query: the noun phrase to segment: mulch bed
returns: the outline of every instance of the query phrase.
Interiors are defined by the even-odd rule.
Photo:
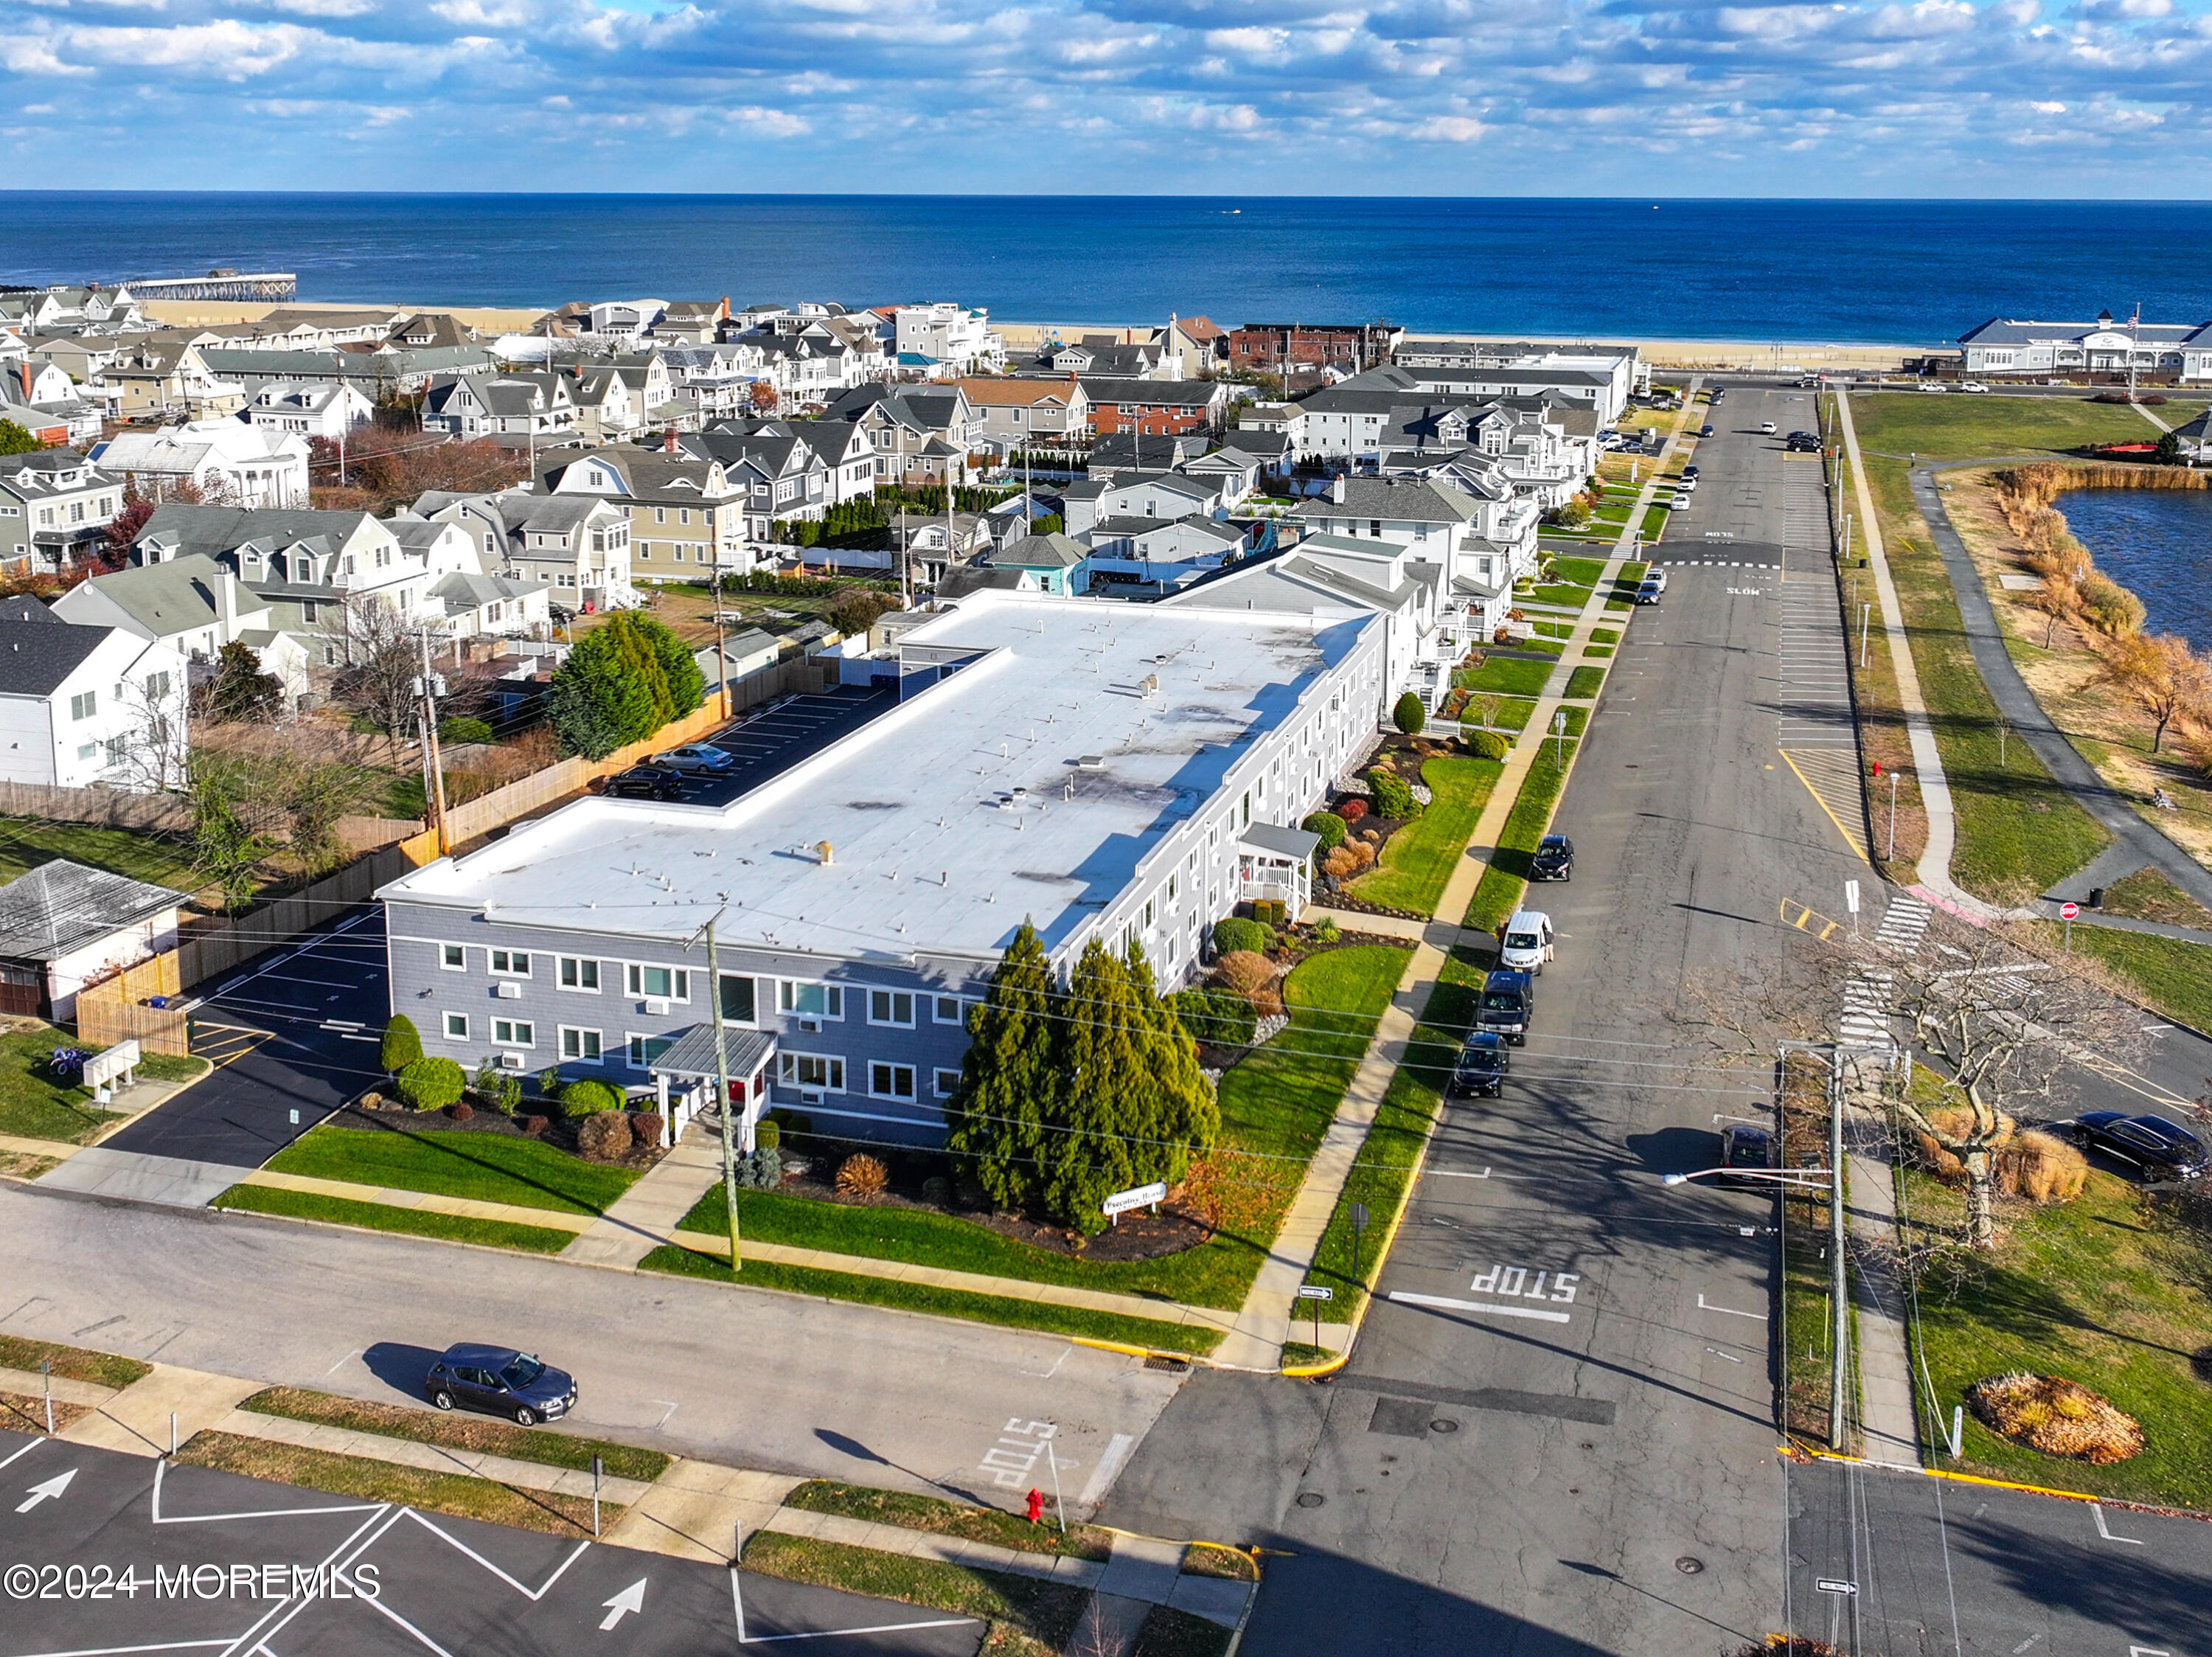
[[[561,1114],[558,1105],[550,1100],[526,1099],[512,1118],[488,1108],[477,1108],[467,1121],[457,1120],[446,1109],[418,1113],[393,1100],[372,1111],[355,1103],[334,1116],[332,1124],[343,1129],[405,1131],[472,1132],[511,1138],[532,1138],[555,1149],[593,1161],[597,1166],[618,1167],[642,1172],[653,1167],[665,1154],[665,1147],[635,1148],[620,1158],[607,1161],[580,1157],[576,1130],[582,1118],[573,1122]],[[547,1124],[539,1134],[526,1134],[521,1123],[533,1115],[544,1115]]]
[[[1146,1209],[1127,1214],[1087,1242],[1064,1227],[1024,1215],[991,1210],[986,1198],[972,1206],[960,1201],[960,1186],[951,1182],[945,1160],[933,1152],[904,1151],[894,1147],[868,1147],[868,1153],[884,1161],[891,1175],[889,1187],[877,1197],[854,1200],[838,1192],[832,1181],[846,1148],[834,1144],[818,1156],[806,1136],[786,1136],[787,1154],[804,1156],[809,1166],[805,1175],[787,1176],[777,1188],[781,1194],[852,1208],[890,1208],[936,1212],[984,1227],[1014,1240],[1062,1256],[1108,1262],[1152,1259],[1176,1253],[1206,1242],[1213,1233],[1203,1221],[1166,1203],[1157,1215]],[[947,1200],[933,1201],[922,1192],[924,1180],[945,1179],[952,1190]]]

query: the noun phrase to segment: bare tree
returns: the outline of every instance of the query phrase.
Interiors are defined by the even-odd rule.
[[[111,743],[105,780],[118,789],[135,793],[163,793],[183,790],[187,784],[191,737],[187,715],[188,698],[163,674],[137,679],[125,677],[119,684],[122,704],[130,716],[128,732]]]
[[[2084,957],[2047,957],[2027,932],[1978,929],[1938,913],[1917,947],[1905,950],[1837,930],[1824,942],[1811,938],[1740,978],[1699,983],[1687,995],[1688,1020],[1702,1026],[1706,1044],[1729,1058],[1770,1060],[1778,1040],[1831,1039],[1838,1028],[1848,988],[1858,1005],[1881,1008],[1910,1064],[1858,1065],[1869,1099],[1901,1130],[1922,1136],[1959,1160],[1966,1182],[1966,1242],[1978,1248],[1994,1243],[1997,1153],[2021,1114],[2041,1116],[2058,1107],[2092,1068],[2125,1060],[2141,1043],[2140,1018]]]
[[[339,617],[337,631],[343,658],[333,681],[333,696],[343,707],[375,724],[386,734],[396,762],[404,736],[416,721],[418,704],[416,685],[422,671],[422,628],[410,624],[397,608],[372,595],[362,595],[347,600]]]

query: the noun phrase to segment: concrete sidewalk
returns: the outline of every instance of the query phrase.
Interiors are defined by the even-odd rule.
[[[1903,1465],[1920,1465],[1920,1447],[1903,1289],[1894,1260],[1899,1234],[1894,1179],[1880,1118],[1856,1108],[1847,1127],[1855,1143],[1846,1154],[1850,1196],[1846,1214],[1856,1320],[1859,1387],[1856,1414],[1862,1436],[1861,1453],[1872,1459]]]
[[[702,1121],[694,1120],[674,1148],[560,1252],[562,1259],[620,1270],[634,1269],[653,1249],[675,1239],[679,1221],[721,1178],[721,1151],[719,1138]]]
[[[143,1457],[166,1457],[173,1442],[179,1445],[230,1415],[241,1400],[263,1389],[263,1383],[156,1363],[149,1374],[102,1402],[91,1412],[57,1435],[60,1440]]]
[[[250,1172],[239,1167],[89,1146],[76,1148],[59,1166],[43,1175],[37,1183],[45,1187],[124,1199],[191,1208],[202,1208]]]

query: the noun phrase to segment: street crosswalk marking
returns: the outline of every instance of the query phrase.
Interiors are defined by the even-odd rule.
[[[1894,974],[1876,966],[1861,966],[1844,987],[1839,1028],[1842,1039],[1848,1045],[1893,1052],[1897,1045],[1887,1020]],[[1902,892],[1893,896],[1875,931],[1876,941],[1904,955],[1916,953],[1923,941],[1933,911],[1927,903]]]

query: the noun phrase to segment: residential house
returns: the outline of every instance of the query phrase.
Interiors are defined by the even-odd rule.
[[[33,597],[21,595],[0,601],[0,781],[62,787],[88,787],[102,782],[144,792],[183,778],[142,771],[130,764],[131,750],[143,736],[163,741],[186,730],[186,672],[185,658],[171,647],[116,625],[73,624]]]
[[[1173,518],[1134,515],[1103,517],[1092,524],[1081,538],[1090,551],[1087,571],[1092,593],[1152,588],[1163,593],[1180,588],[1243,557],[1249,545],[1247,533],[1234,525],[1200,515]]]
[[[76,996],[89,984],[177,946],[179,911],[189,900],[186,893],[57,857],[0,887],[0,1010],[66,1024],[73,1020]]]
[[[382,344],[403,319],[401,314],[387,308],[319,308],[278,307],[248,323],[230,326],[239,343],[293,350],[329,349],[352,344]]]
[[[954,512],[950,518],[942,513],[894,513],[890,529],[891,553],[884,559],[884,568],[903,568],[913,581],[933,585],[954,566],[983,559],[1000,544],[994,536],[994,525],[986,515]]]
[[[353,428],[371,419],[374,405],[350,384],[325,382],[273,381],[259,386],[245,411],[250,423],[268,430],[338,442]]]
[[[896,352],[901,356],[927,357],[955,376],[1003,370],[1006,360],[1005,340],[989,328],[988,309],[941,302],[895,307],[891,311]]]
[[[988,377],[963,378],[956,384],[980,419],[980,441],[1001,453],[1031,445],[1062,446],[1088,436],[1091,428],[1090,399],[1073,375],[1060,380]]]
[[[1247,405],[1240,411],[1237,433],[1280,436],[1284,441],[1284,456],[1291,465],[1307,457],[1307,411],[1303,404],[1294,403],[1257,403]]]
[[[0,295],[0,324],[19,326],[25,332],[77,331],[94,326],[131,328],[143,326],[138,304],[126,286],[56,284],[44,289]]]
[[[112,358],[100,371],[100,384],[112,394],[114,411],[119,418],[139,420],[180,415],[196,420],[236,413],[246,403],[245,386],[236,375],[210,364],[200,348],[185,336],[150,335]]]
[[[1248,323],[1229,332],[1226,345],[1227,362],[1233,370],[1267,374],[1288,379],[1297,375],[1355,375],[1378,363],[1387,363],[1404,337],[1404,329],[1387,323],[1334,325]]]
[[[477,344],[482,337],[477,330],[447,313],[418,313],[401,317],[388,326],[383,340],[386,345],[404,350],[460,347]]]
[[[589,333],[631,342],[650,332],[668,308],[667,302],[657,299],[641,299],[624,302],[607,302],[591,304],[586,319]]]
[[[1093,429],[1102,436],[1127,430],[1146,433],[1182,433],[1206,426],[1218,426],[1228,405],[1230,387],[1221,381],[1135,380],[1085,377],[1078,381],[1091,404]]]
[[[1430,389],[1487,397],[1542,395],[1548,391],[1597,410],[1601,424],[1610,425],[1620,416],[1635,393],[1650,392],[1650,369],[1636,345],[1560,344],[1522,341],[1406,339],[1393,355],[1395,366],[1420,373],[1421,382]],[[1589,376],[1606,382],[1595,394],[1586,389]],[[1511,378],[1498,376],[1494,370],[1511,370]]]
[[[401,348],[386,345],[370,350],[300,350],[207,345],[199,349],[209,369],[240,381],[255,382],[270,380],[342,382],[350,384],[373,402],[382,403],[396,394],[413,395],[444,376],[489,375],[499,367],[490,349],[480,343],[458,345]]]
[[[410,512],[395,515],[386,524],[404,541],[412,532],[410,518],[461,528],[476,550],[477,570],[545,589],[550,602],[574,612],[617,606],[635,601],[630,571],[631,521],[623,504],[583,494],[551,495],[520,486],[478,496],[434,491],[420,497]]]
[[[54,602],[53,612],[78,625],[116,628],[170,648],[201,672],[206,670],[226,645],[243,642],[252,650],[261,669],[283,680],[289,696],[301,696],[310,691],[307,651],[296,637],[278,630],[271,606],[242,582],[234,570],[199,552],[93,577],[71,588]]]
[[[728,634],[720,641],[719,666],[716,646],[710,645],[694,652],[694,660],[702,671],[705,693],[712,697],[726,679],[734,689],[746,677],[774,666],[781,658],[782,645],[776,637],[757,628],[747,627]]]
[[[758,342],[742,338],[724,343],[673,346],[661,355],[671,378],[672,400],[683,405],[686,414],[676,423],[695,430],[714,420],[750,416],[758,411],[754,387],[769,381],[766,354]]]
[[[561,373],[484,376],[463,375],[433,382],[425,396],[421,416],[423,429],[446,432],[465,440],[500,436],[520,436],[537,442],[564,442],[578,430],[579,417],[570,379]]]
[[[106,402],[88,398],[65,372],[51,362],[25,356],[0,366],[0,415],[45,443],[85,444],[97,440],[104,428]]]
[[[1182,356],[1170,352],[1164,340],[1158,338],[1140,342],[1121,342],[1108,335],[1087,335],[1075,344],[1050,345],[1039,354],[1039,366],[1056,375],[1133,380],[1179,380],[1183,378]]]
[[[1038,591],[1066,596],[1079,595],[1089,590],[1091,548],[1062,532],[1048,532],[1042,534],[1029,534],[1003,545],[982,556],[993,568],[1022,570],[1033,576]]]
[[[106,528],[124,504],[124,481],[69,449],[49,449],[0,458],[0,569],[16,575],[30,571],[57,572],[88,557],[105,541]]]
[[[2208,409],[2185,423],[2175,426],[2173,429],[2185,459],[2197,465],[2212,463],[2212,409]],[[0,536],[4,536],[4,526],[0,524]]]
[[[815,445],[799,434],[803,428],[822,422],[721,422],[710,432],[679,436],[678,445],[687,455],[719,462],[728,486],[743,497],[743,537],[756,544],[770,540],[773,524],[820,520],[832,503],[838,478]],[[827,425],[821,436],[827,440],[856,429],[840,422]]]
[[[1214,447],[1213,435],[1201,428],[1183,433],[1149,436],[1133,429],[1098,437],[1087,452],[1085,471],[1091,480],[1109,479],[1133,472],[1179,470],[1184,464],[1206,454]]]
[[[845,393],[830,405],[823,418],[848,420],[861,426],[874,450],[877,482],[941,486],[949,478],[955,485],[969,481],[971,455],[981,444],[981,420],[957,383],[939,387],[864,386]]]
[[[672,436],[660,449],[620,444],[562,458],[541,470],[536,487],[540,494],[603,497],[624,513],[629,524],[629,564],[633,582],[699,579],[718,567],[742,571],[750,566],[745,551],[748,514],[755,503],[750,489],[731,478],[720,460],[684,454]]]
[[[1195,378],[1228,366],[1228,333],[1203,315],[1187,318],[1171,317],[1168,327],[1159,335],[1159,342],[1180,370],[1175,377]]]
[[[1062,491],[1066,528],[1079,538],[1103,518],[1121,517],[1170,520],[1195,515],[1216,520],[1226,516],[1225,484],[1222,479],[1194,478],[1180,472],[1154,472],[1121,474],[1110,480],[1091,479],[1070,484]]]
[[[247,508],[286,508],[304,505],[308,497],[308,442],[305,436],[229,419],[210,419],[148,431],[127,430],[92,448],[89,459],[155,502],[167,499],[187,484],[207,498]]]
[[[629,379],[617,366],[567,366],[561,374],[574,410],[575,429],[586,442],[595,443],[612,442],[635,436],[645,426],[645,413]]]
[[[716,300],[669,302],[651,329],[654,339],[668,344],[705,344],[716,341],[730,314],[726,295]]]

